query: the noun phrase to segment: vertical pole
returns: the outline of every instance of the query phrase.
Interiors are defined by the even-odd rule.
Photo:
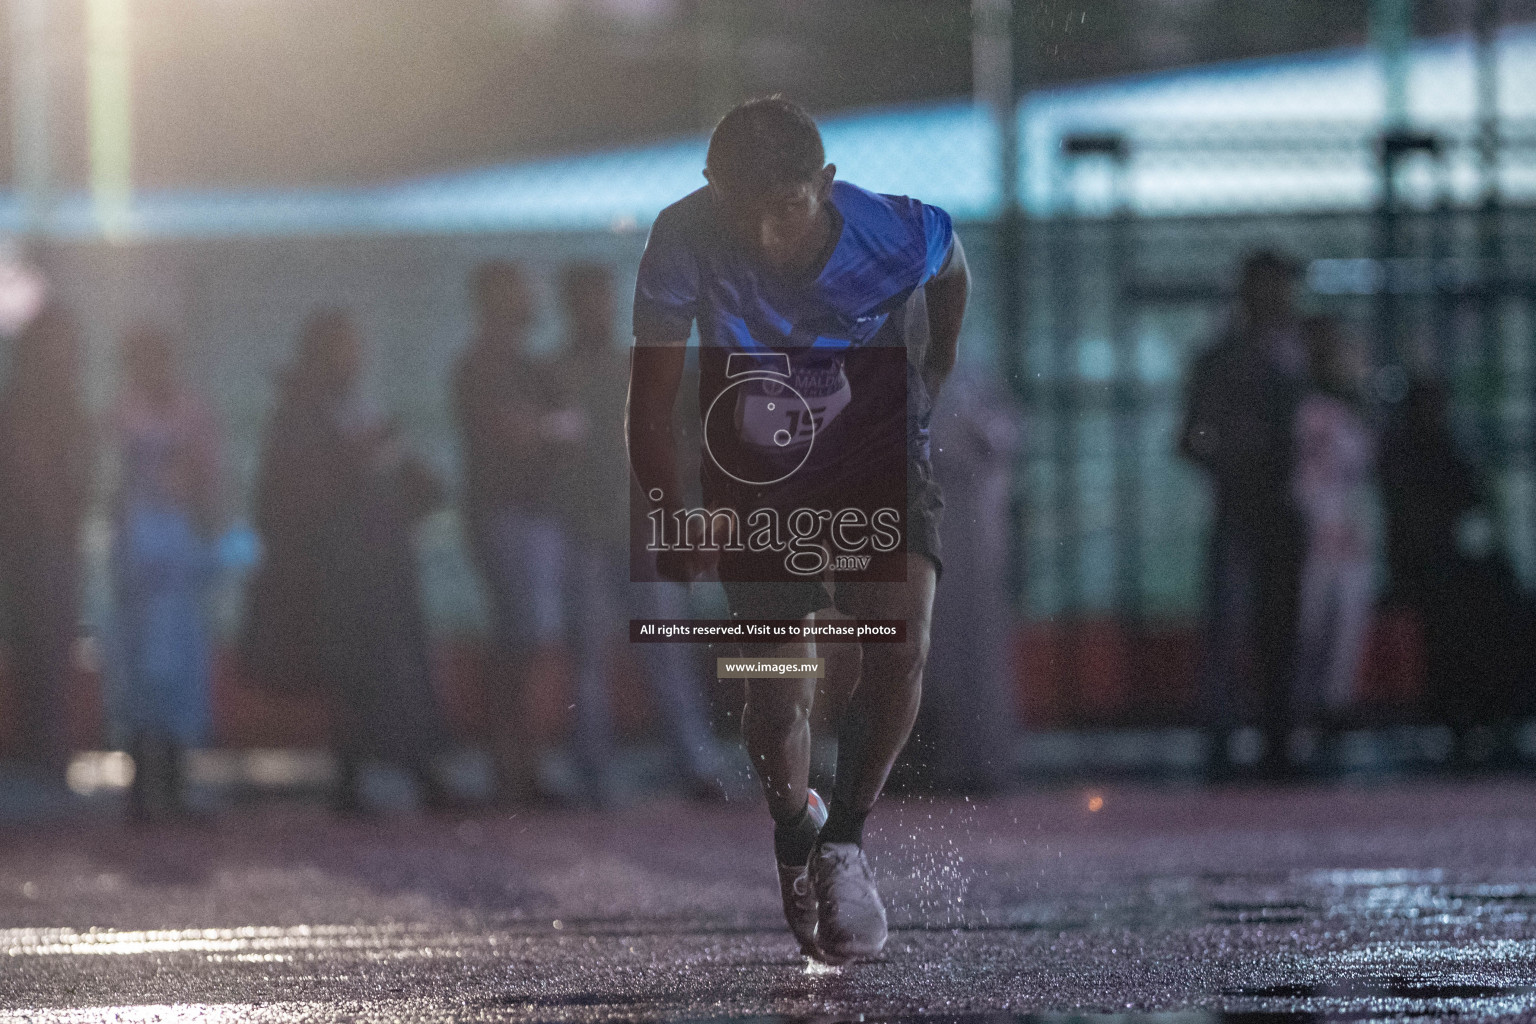
[[[1128,664],[1133,692],[1139,691],[1146,676],[1144,641],[1144,569],[1142,535],[1142,461],[1139,450],[1142,441],[1143,393],[1139,376],[1132,290],[1133,256],[1133,210],[1130,189],[1130,149],[1123,141],[1110,152],[1114,188],[1110,244],[1110,338],[1114,353],[1113,423],[1115,510],[1114,521],[1117,566],[1116,599],[1118,624],[1128,638]]]
[[[1001,119],[1015,96],[1015,80],[1013,64],[1013,0],[972,0],[972,72],[973,98],[977,104],[990,108]],[[999,170],[1003,185],[1007,187],[1008,170],[1005,166]]]
[[[1052,275],[1052,352],[1050,370],[1050,428],[1053,474],[1052,538],[1056,544],[1052,560],[1059,608],[1056,632],[1057,688],[1068,724],[1079,724],[1084,708],[1079,661],[1079,617],[1082,606],[1082,561],[1078,430],[1080,375],[1082,281],[1087,225],[1069,200],[1053,210],[1048,257]],[[1062,160],[1060,192],[1071,193],[1075,164]]]
[[[23,234],[36,237],[44,234],[52,199],[52,158],[49,120],[50,98],[50,37],[48,29],[48,0],[10,0],[11,62],[13,180],[22,208]]]
[[[1022,252],[1019,170],[1018,92],[1013,57],[1015,32],[1012,0],[973,0],[973,28],[972,51],[974,99],[992,112],[997,132],[999,219],[998,273],[1000,277],[999,300],[999,353],[1003,370],[1017,394],[1026,382],[1023,347]]]
[[[1477,247],[1476,317],[1479,327],[1479,426],[1492,469],[1497,473],[1510,468],[1503,465],[1506,440],[1498,410],[1509,375],[1504,372],[1500,330],[1501,314],[1506,307],[1506,276],[1502,258],[1499,165],[1501,142],[1499,102],[1497,39],[1500,0],[1478,0],[1473,12],[1476,71],[1477,164],[1480,181],[1477,217]],[[1508,527],[1504,501],[1495,499],[1493,513],[1501,535]]]
[[[1375,222],[1375,260],[1378,272],[1376,276],[1374,302],[1373,363],[1384,364],[1391,361],[1395,350],[1397,265],[1396,257],[1397,227],[1396,168],[1399,158],[1388,137],[1381,140],[1379,151],[1380,192]]]
[[[737,81],[734,70],[736,0],[698,0],[695,6],[696,13],[698,56],[700,67],[699,117],[702,130],[708,133],[737,100]]]
[[[1413,0],[1371,0],[1369,34],[1379,62],[1382,84],[1382,139],[1379,157],[1381,183],[1376,230],[1376,254],[1379,273],[1375,307],[1375,357],[1380,362],[1395,361],[1395,338],[1398,325],[1397,262],[1399,237],[1397,183],[1397,173],[1403,149],[1396,139],[1406,131],[1409,118],[1408,99],[1408,50],[1412,35]]]
[[[1143,563],[1141,537],[1142,478],[1138,448],[1141,441],[1141,391],[1137,377],[1131,280],[1133,265],[1132,212],[1129,175],[1130,146],[1127,139],[1117,134],[1080,134],[1064,138],[1061,152],[1069,167],[1102,166],[1110,176],[1111,200],[1105,224],[1104,242],[1107,277],[1104,288],[1108,336],[1115,363],[1105,402],[1111,432],[1110,445],[1111,540],[1114,564],[1113,601],[1115,623],[1125,641],[1127,673],[1132,686],[1145,678],[1147,664],[1142,643],[1143,611]],[[1062,452],[1074,462],[1071,487],[1070,522],[1077,522],[1081,496],[1076,485],[1075,463],[1078,455],[1076,444]],[[1080,408],[1077,397],[1086,390],[1074,379],[1068,419],[1074,426]],[[1074,219],[1080,251],[1085,246],[1086,222],[1080,211]],[[1068,593],[1072,608],[1081,607],[1081,587],[1074,585]],[[1071,353],[1076,358],[1081,342],[1074,318]],[[1074,537],[1071,549],[1080,561],[1082,550]],[[1078,270],[1084,261],[1078,256],[1068,273]]]
[[[1030,398],[1025,354],[1023,278],[1024,274],[1023,219],[1019,178],[1018,80],[1014,58],[1018,29],[1012,0],[972,0],[972,51],[973,95],[976,103],[990,109],[997,130],[998,192],[997,247],[998,315],[997,362],[1015,398],[1026,401]],[[1027,516],[1026,497],[1016,485],[1011,495],[1007,584],[1010,601],[1018,608],[1025,595]]]
[[[1456,227],[1451,161],[1441,152],[1435,152],[1438,162],[1433,210],[1429,227],[1430,275],[1424,300],[1429,306],[1425,320],[1432,325],[1433,344],[1437,353],[1450,352],[1453,344],[1460,297],[1458,290],[1450,275],[1451,260],[1454,252]],[[1410,361],[1420,354],[1412,351],[1408,356]]]
[[[90,182],[98,229],[107,241],[119,241],[127,236],[132,195],[132,105],[131,101],[130,0],[87,0],[86,11],[87,82],[89,102]]]
[[[1498,165],[1501,145],[1500,130],[1497,41],[1500,0],[1477,0],[1473,29],[1476,51],[1477,142],[1478,162],[1484,208],[1496,208],[1499,197]]]
[[[1370,40],[1377,54],[1382,78],[1383,94],[1383,128],[1388,131],[1403,128],[1409,120],[1408,99],[1409,47],[1412,38],[1414,0],[1370,0]]]

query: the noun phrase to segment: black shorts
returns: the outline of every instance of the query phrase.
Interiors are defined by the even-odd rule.
[[[723,552],[721,558],[722,582],[731,615],[735,619],[800,619],[814,612],[837,606],[836,590],[825,577],[783,582],[741,582],[731,580],[734,560],[730,552]],[[907,465],[907,513],[905,550],[871,556],[876,559],[900,560],[903,574],[907,554],[922,554],[933,563],[937,574],[943,575],[939,532],[944,504],[941,490],[929,459],[909,459]],[[858,582],[858,575],[840,573],[833,570],[832,581]]]

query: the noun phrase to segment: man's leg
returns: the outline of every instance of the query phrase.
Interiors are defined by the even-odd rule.
[[[746,748],[764,791],[770,814],[777,823],[793,820],[806,808],[811,748],[810,712],[815,690],[815,679],[764,678],[747,680],[742,727]],[[815,657],[815,645],[811,641],[778,645],[744,645],[745,656],[810,659]],[[814,621],[813,615],[802,620],[808,625]]]
[[[676,753],[692,794],[713,799],[722,797],[722,761],[700,683],[700,660],[691,646],[682,644],[639,644],[638,653],[646,679],[669,740]],[[631,583],[621,574],[622,564],[614,560],[615,578],[621,580],[631,612],[637,618],[682,619],[690,615],[685,586],[671,581]]]
[[[63,784],[70,753],[64,704],[70,682],[71,659],[78,619],[78,562],[72,551],[44,544],[39,550],[27,552],[5,569],[14,569],[14,655],[19,697],[23,759],[43,778],[55,785]]]
[[[557,640],[561,626],[559,581],[563,573],[561,545],[550,540],[525,513],[515,509],[483,510],[469,521],[470,536],[489,599],[493,632],[491,677],[488,689],[493,720],[491,745],[496,777],[497,802],[510,805],[538,799],[539,746],[531,725],[529,684],[532,666],[540,651]]]
[[[1201,663],[1197,680],[1197,703],[1206,734],[1207,751],[1206,776],[1213,781],[1221,781],[1235,772],[1231,742],[1236,729],[1254,719],[1253,648],[1257,572],[1252,542],[1231,525],[1218,519],[1209,551],[1207,602],[1203,627]]]
[[[1308,552],[1301,571],[1297,603],[1294,683],[1292,688],[1291,721],[1307,727],[1320,726],[1328,704],[1329,670],[1333,661],[1339,615],[1344,611],[1337,604],[1339,574],[1337,565],[1322,552]]]
[[[807,869],[824,816],[818,801],[813,806],[808,786],[811,749],[810,711],[815,693],[815,679],[763,678],[746,681],[746,703],[743,713],[743,736],[753,765],[761,783],[774,824],[775,856],[786,920],[805,954],[815,956],[818,902]],[[812,641],[772,646],[749,644],[744,653],[751,657],[814,658],[817,649]],[[808,624],[814,621],[814,614],[802,619]]]
[[[567,560],[569,629],[575,649],[575,673],[573,698],[576,704],[574,744],[591,799],[600,809],[613,805],[617,793],[612,761],[615,750],[613,719],[608,673],[609,659],[620,622],[613,598],[612,576],[606,555],[599,544],[572,542]]]
[[[1278,779],[1289,774],[1288,741],[1296,716],[1297,631],[1304,539],[1291,523],[1277,523],[1264,541],[1264,547],[1258,562],[1257,584],[1255,652],[1261,692],[1262,726],[1266,743],[1262,773]]]
[[[935,565],[925,555],[909,554],[906,583],[839,584],[838,605],[857,619],[899,619],[907,622],[905,642],[863,644],[861,676],[839,721],[837,768],[828,822],[822,833],[822,842],[861,842],[864,819],[877,801],[893,765],[909,737],[920,703],[922,674],[929,647],[931,614],[936,583]]]
[[[864,644],[861,676],[838,724],[838,759],[830,816],[821,831],[809,871],[817,902],[816,949],[823,960],[835,963],[878,956],[888,937],[886,914],[862,845],[863,825],[912,729],[919,705],[922,672],[929,645],[930,620],[937,573],[935,564],[924,555],[908,554],[906,583],[839,585],[838,606],[860,619],[900,619],[906,622],[907,638],[900,644]]]

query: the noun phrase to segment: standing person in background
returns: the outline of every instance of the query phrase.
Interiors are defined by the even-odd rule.
[[[17,336],[9,381],[0,397],[0,582],[8,608],[9,642],[19,690],[18,735],[22,760],[50,784],[62,785],[68,756],[65,708],[72,646],[77,636],[80,565],[80,532],[88,507],[94,459],[90,425],[80,392],[80,337],[75,320],[62,306],[50,303]]]
[[[546,368],[528,354],[528,337],[535,315],[534,297],[522,267],[499,259],[480,266],[471,280],[478,329],[455,367],[452,388],[464,470],[463,521],[465,536],[485,586],[491,616],[492,662],[489,695],[492,701],[492,746],[499,803],[506,805],[551,799],[538,779],[539,753],[525,704],[532,665],[560,640],[564,540],[550,497],[553,477],[547,430],[562,423],[546,419],[549,383]]]
[[[1453,730],[1452,767],[1467,769],[1516,760],[1516,728],[1519,716],[1529,714],[1536,682],[1536,600],[1523,587],[1497,535],[1495,495],[1454,434],[1446,388],[1424,372],[1415,377],[1383,434],[1381,469],[1391,600],[1413,612],[1422,630],[1428,710]]]
[[[686,588],[675,582],[628,582],[632,479],[624,439],[624,420],[629,371],[627,352],[616,344],[614,274],[610,267],[593,263],[576,263],[565,268],[559,285],[568,336],[556,368],[557,390],[565,404],[556,413],[566,425],[555,487],[566,535],[569,539],[566,622],[577,657],[577,751],[590,785],[600,798],[610,783],[608,764],[614,750],[607,666],[617,640],[625,634],[626,612],[640,618],[688,618]],[[636,646],[655,705],[690,794],[703,799],[721,799],[720,757],[696,681],[700,667],[687,644],[640,644]],[[647,520],[634,517],[643,529]]]
[[[1294,497],[1304,519],[1306,536],[1299,602],[1295,710],[1298,719],[1319,726],[1352,702],[1374,604],[1373,559],[1374,544],[1370,498],[1377,447],[1364,388],[1368,370],[1363,348],[1328,317],[1308,317],[1301,326],[1309,357],[1312,386],[1297,408]]]
[[[255,671],[303,681],[322,690],[330,700],[333,747],[338,764],[337,810],[345,814],[365,810],[359,785],[361,770],[369,757],[393,761],[415,776],[429,809],[450,809],[456,801],[436,776],[434,758],[446,748],[447,732],[431,682],[429,640],[421,600],[411,528],[441,497],[439,484],[421,464],[405,454],[395,424],[381,417],[360,396],[362,345],[347,313],[328,309],[312,315],[303,330],[296,359],[282,381],[279,399],[267,430],[255,498],[255,521],[267,556],[252,588],[245,657]]]
[[[1232,771],[1232,732],[1256,717],[1266,739],[1261,771],[1269,776],[1285,773],[1295,661],[1295,628],[1306,531],[1292,495],[1293,427],[1309,371],[1295,308],[1295,266],[1273,252],[1260,252],[1245,259],[1239,281],[1236,310],[1222,337],[1195,360],[1187,385],[1180,451],[1209,474],[1214,490],[1215,512],[1208,567],[1210,581],[1204,660],[1200,679],[1201,701],[1210,733],[1210,763],[1213,777]]]
[[[137,818],[185,812],[184,751],[205,741],[211,725],[209,682],[210,649],[204,597],[215,566],[212,538],[219,521],[217,440],[213,419],[201,401],[183,386],[171,337],[158,329],[140,328],[127,336],[121,355],[126,383],[113,417],[120,469],[114,512],[113,578],[116,603],[115,660],[120,690],[115,719],[125,732],[136,769],[130,795],[130,813]]]

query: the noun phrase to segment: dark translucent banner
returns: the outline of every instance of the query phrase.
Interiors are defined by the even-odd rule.
[[[850,350],[789,349],[730,353],[712,348],[700,349],[696,419],[675,443],[698,447],[698,492],[688,480],[678,486],[697,499],[667,494],[655,485],[633,494],[631,578],[637,581],[714,574],[727,583],[803,583],[828,577],[871,582],[905,580],[909,530],[908,473],[910,439],[907,356],[904,348],[876,347]],[[635,348],[635,360],[676,358],[663,349]],[[631,461],[643,475],[648,452],[631,448]]]

